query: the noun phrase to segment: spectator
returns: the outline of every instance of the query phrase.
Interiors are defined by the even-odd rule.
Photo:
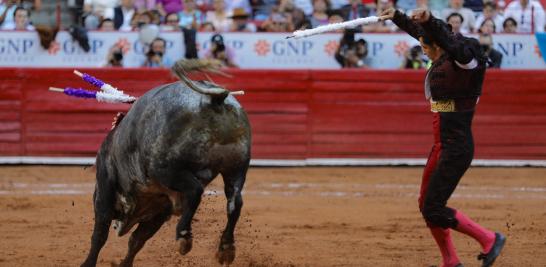
[[[277,11],[282,12],[289,13],[293,11],[296,8],[294,4],[293,0],[280,0],[278,6],[276,7],[277,9]],[[312,7],[311,9],[311,14],[312,12]]]
[[[142,67],[149,67],[153,68],[160,67],[171,67],[172,63],[169,58],[165,56],[166,50],[166,41],[161,38],[155,38],[152,42],[146,55],[146,59]]]
[[[489,34],[480,34],[479,39],[480,44],[482,47],[482,49],[487,58],[488,62],[487,61],[488,68],[500,68],[502,63],[502,59],[503,55],[498,51],[493,48],[493,43],[492,36]]]
[[[178,13],[183,10],[182,0],[156,0],[156,8],[160,13],[163,17],[170,13]]]
[[[302,10],[298,8],[294,8],[291,14],[292,20],[293,26],[294,24],[294,29],[300,30],[303,29],[308,29],[312,28],[311,23]]]
[[[311,16],[314,10],[312,2],[312,0],[280,0],[282,1],[293,2],[294,9],[295,8],[297,8],[303,11],[306,16]]]
[[[507,17],[503,23],[503,33],[517,33],[517,23],[513,18],[509,17],[508,18]]]
[[[342,12],[338,10],[331,10],[333,11],[329,12],[329,19],[328,23],[331,24],[336,23],[340,23],[344,21]],[[345,31],[342,29],[340,29],[335,32],[342,33]],[[296,27],[296,29],[300,29],[298,28]]]
[[[412,47],[405,52],[405,55],[404,60],[402,66],[403,69],[423,69],[427,68],[428,61],[425,59],[421,46],[417,45]]]
[[[313,28],[318,27],[318,26],[328,24],[328,16],[327,12],[329,9],[329,2],[326,0],[313,0],[313,12],[309,19]]]
[[[348,0],[330,0],[330,2],[331,8],[335,10],[340,9],[346,5],[350,5],[348,4],[352,1]],[[362,1],[358,1],[356,2],[360,2]]]
[[[282,12],[277,11],[273,11],[268,19],[261,24],[262,29],[265,31],[270,32],[290,32],[294,31],[294,26],[292,22],[292,18],[290,14]]]
[[[14,15],[15,23],[12,27],[6,28],[3,29],[7,30],[28,31],[33,31],[36,29],[31,25],[30,24],[30,19],[29,21],[30,14],[29,10],[26,9],[22,7],[17,7],[14,12]]]
[[[107,61],[105,65],[107,67],[123,67],[123,52],[121,47],[116,44],[114,44],[109,50],[107,57]]]
[[[416,4],[417,8],[424,9],[429,9],[428,5],[429,1],[427,0],[416,0]],[[437,10],[430,10],[431,13],[434,17],[439,18],[441,17],[440,12]],[[407,16],[411,16],[413,11],[414,10],[408,10],[410,11],[406,12],[409,15]]]
[[[131,22],[136,13],[136,9],[134,5],[134,0],[121,0],[121,5],[114,8],[107,9],[105,12],[105,17],[114,20],[114,26],[116,30],[127,31],[131,31],[132,27]],[[151,22],[152,18],[150,18],[150,23]]]
[[[228,15],[225,10],[225,4],[224,0],[214,0],[213,4],[214,8],[214,11],[208,11],[206,14],[206,20],[212,23],[216,29],[217,31],[222,32],[228,31],[230,26],[232,22],[228,17]]]
[[[154,9],[156,5],[156,0],[135,0],[135,2],[134,4],[138,12],[143,12]]]
[[[344,5],[341,9],[341,10],[343,14],[343,19],[346,20],[351,20],[359,18],[367,17],[368,16],[370,12],[366,6],[364,6],[360,0],[350,0],[348,5]]]
[[[543,8],[538,1],[522,0],[514,0],[506,7],[504,16],[507,18],[511,17],[518,22],[517,33],[523,33],[544,32],[545,20],[545,13]]]
[[[161,25],[162,21],[162,17],[161,13],[157,10],[153,9],[153,10],[144,11],[150,13],[152,20],[151,19],[151,24],[154,24],[158,26]],[[168,14],[170,14],[169,12]]]
[[[472,10],[473,12],[480,13],[482,12],[484,5],[484,1],[482,0],[464,0],[464,2],[463,6]],[[489,1],[491,0],[487,0],[485,1]]]
[[[177,13],[169,13],[165,18],[164,24],[162,25],[161,26],[161,30],[166,31],[180,31],[180,25],[179,27],[180,22],[179,17]]]
[[[406,13],[409,11],[414,10],[417,6],[417,1],[415,0],[397,0],[396,3],[396,8],[401,10],[405,12]]]
[[[86,15],[87,16],[91,15],[94,16],[99,19],[105,17],[105,11],[109,9],[112,9],[118,5],[119,1],[120,0],[84,0],[84,11]]]
[[[497,13],[497,5],[493,2],[486,2],[484,5],[483,9],[483,13],[479,15],[477,19],[476,18],[476,23],[474,28],[479,29],[484,21],[484,20],[488,19],[492,19],[494,21],[496,32],[500,32],[502,28],[504,19],[503,15]]]
[[[277,0],[253,0],[254,19],[258,21],[264,21],[268,19],[275,8],[277,8]]]
[[[98,30],[103,31],[113,31],[115,30],[114,23],[112,19],[106,18],[101,21],[98,27]]]
[[[452,28],[452,32],[454,33],[465,34],[469,32],[462,32],[462,27],[464,20],[463,16],[461,14],[457,13],[452,13],[447,17],[446,21]]]
[[[359,68],[368,66],[367,62],[367,58],[368,50],[367,43],[364,39],[360,39],[355,42],[355,34],[356,30],[352,29],[348,29],[344,31],[344,32],[337,50],[335,56],[336,61],[340,64],[342,68]]]
[[[202,24],[201,25],[199,31],[202,32],[216,32],[216,30],[214,26],[211,22],[206,22]]]
[[[442,17],[446,19],[447,23],[447,17],[454,13],[459,13],[463,18],[463,23],[460,30],[462,34],[470,33],[474,31],[475,19],[475,14],[471,9],[463,7],[463,0],[450,0],[450,8],[447,8],[442,11]]]
[[[228,14],[232,14],[235,9],[242,8],[248,14],[252,14],[252,10],[249,0],[229,0],[231,1],[227,1],[226,11]]]
[[[152,23],[153,18],[152,14],[148,11],[147,11],[140,13],[136,13],[133,17],[131,23],[131,29],[133,30],[137,30],[141,29],[144,25],[147,25]]]
[[[486,34],[488,35],[492,34],[496,32],[496,26],[493,20],[491,19],[487,19],[483,21],[478,30],[478,33],[482,34]]]
[[[200,27],[205,21],[204,16],[201,12],[197,7],[195,1],[196,0],[184,0],[184,8],[179,14],[180,22],[180,26],[185,28],[188,29],[196,29]]]
[[[16,0],[16,2],[19,2],[20,6],[21,6],[30,11],[32,10],[37,11],[38,11],[42,8],[41,7],[42,0]]]
[[[234,56],[232,51],[226,48],[223,37],[219,34],[214,34],[211,39],[211,44],[210,50],[206,53],[205,58],[218,60],[226,67],[232,67],[236,68],[238,67],[233,60]]]
[[[444,0],[429,0],[429,1],[428,5],[430,10],[433,11],[440,13],[445,9],[449,8],[448,7],[448,1]],[[439,16],[438,18],[440,18]]]
[[[14,17],[15,11],[17,7],[17,1],[15,0],[4,0],[0,5],[0,29],[11,29],[15,28],[15,19]]]
[[[235,32],[256,32],[256,26],[248,20],[249,16],[246,12],[244,8],[234,8],[233,11],[232,16],[230,16],[232,23],[230,27],[230,31]]]

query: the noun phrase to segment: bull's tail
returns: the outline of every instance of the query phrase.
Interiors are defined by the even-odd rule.
[[[224,88],[218,85],[214,84],[214,87],[207,88],[200,86],[187,77],[188,74],[192,72],[201,72],[205,71],[220,74],[225,74],[219,70],[221,64],[216,60],[184,59],[176,62],[171,69],[174,74],[179,77],[182,82],[190,88],[195,91],[202,94],[208,95],[212,98],[214,103],[223,103],[223,100],[230,94],[243,94],[243,91],[231,92]]]

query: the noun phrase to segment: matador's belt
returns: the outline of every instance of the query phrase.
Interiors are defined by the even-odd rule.
[[[471,98],[457,99],[437,100],[439,101],[430,100],[431,108],[431,112],[454,112],[473,111],[478,101],[478,97],[473,97]]]

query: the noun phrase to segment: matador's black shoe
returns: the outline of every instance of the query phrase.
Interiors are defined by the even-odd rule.
[[[495,241],[492,248],[491,249],[487,254],[482,253],[478,256],[478,260],[483,260],[482,267],[488,267],[492,266],[497,257],[499,256],[504,246],[506,241],[506,237],[500,233],[495,233]]]

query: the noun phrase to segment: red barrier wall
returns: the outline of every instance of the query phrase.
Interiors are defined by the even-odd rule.
[[[423,158],[427,156],[432,142],[431,127],[431,115],[423,95],[423,71],[386,71],[364,70],[324,71],[231,70],[232,79],[214,78],[216,82],[232,90],[245,90],[246,95],[237,97],[248,112],[253,130],[253,159],[352,158]],[[116,112],[129,109],[129,105],[115,105],[98,103],[93,100],[76,99],[47,90],[49,86],[62,87],[68,86],[90,88],[87,84],[71,73],[71,69],[0,68],[0,155],[65,155],[94,156]],[[483,94],[480,101],[474,123],[476,158],[487,159],[546,159],[546,71],[488,71]],[[133,95],[139,96],[153,87],[176,80],[167,70],[145,69],[89,69],[84,71],[108,82]]]

